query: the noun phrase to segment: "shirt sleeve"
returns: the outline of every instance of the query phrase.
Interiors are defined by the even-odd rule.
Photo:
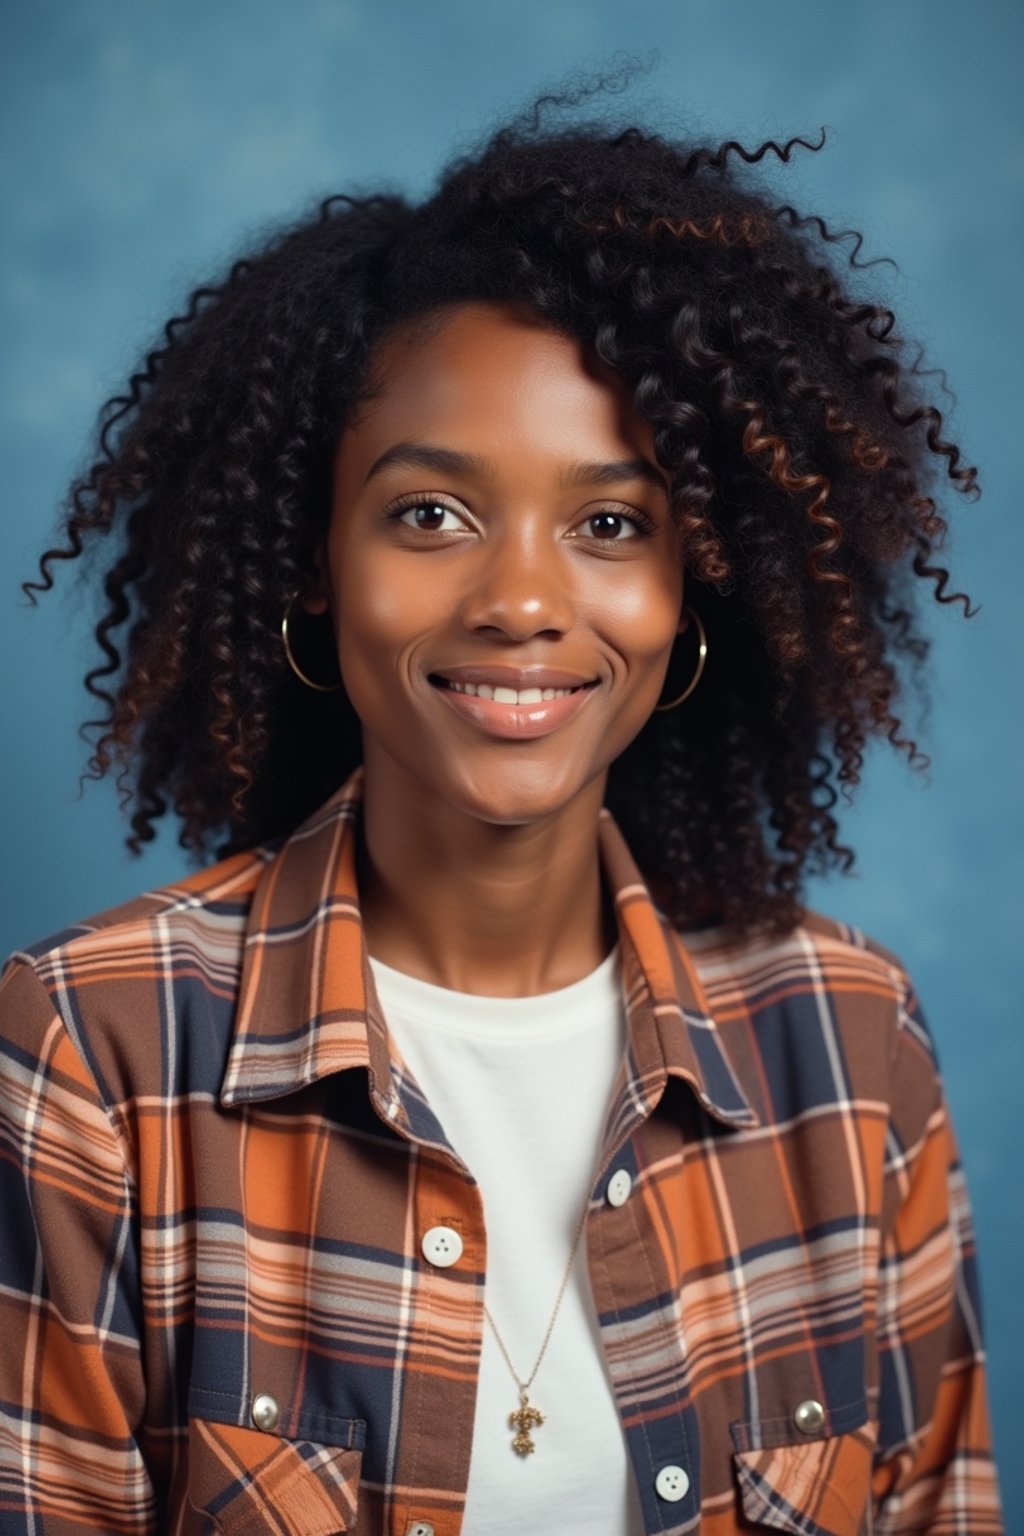
[[[880,1358],[879,1438],[875,1454],[873,1490],[877,1536],[927,1532],[949,1536],[1002,1536],[1004,1529],[991,1437],[981,1305],[970,1199],[932,1038],[912,982],[906,977],[893,1065],[893,1099],[886,1154],[877,1332]]]
[[[121,1137],[81,1052],[36,968],[22,956],[11,956],[0,974],[0,1337],[0,1521],[5,1536],[81,1536],[84,1531],[146,1536],[155,1529],[156,1502],[140,1439],[145,1400],[138,1259],[137,1204]]]

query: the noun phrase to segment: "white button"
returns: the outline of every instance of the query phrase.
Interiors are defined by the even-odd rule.
[[[661,1469],[655,1481],[656,1491],[661,1498],[671,1502],[676,1502],[684,1498],[689,1488],[690,1481],[685,1469],[675,1465],[669,1465]]]
[[[823,1427],[825,1420],[825,1411],[822,1404],[818,1400],[808,1399],[799,1403],[794,1413],[794,1420],[798,1428],[803,1432],[808,1434],[815,1433]]]
[[[416,1520],[408,1526],[406,1536],[434,1536],[434,1528],[432,1524],[428,1522],[420,1520]]]
[[[256,1427],[265,1431],[269,1431],[277,1425],[279,1418],[279,1408],[276,1400],[270,1393],[260,1392],[253,1400],[251,1412],[252,1420]]]
[[[606,1193],[609,1203],[617,1207],[623,1205],[628,1198],[632,1187],[632,1179],[627,1169],[619,1168],[612,1176],[608,1184]]]
[[[421,1246],[423,1254],[429,1262],[440,1267],[448,1267],[456,1263],[463,1254],[463,1245],[460,1235],[456,1230],[443,1225],[430,1228],[424,1235]]]

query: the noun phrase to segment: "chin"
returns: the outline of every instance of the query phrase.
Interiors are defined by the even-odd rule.
[[[508,764],[471,777],[463,770],[457,776],[457,781],[440,791],[452,806],[466,814],[496,825],[520,825],[558,814],[587,792],[595,777],[607,771],[602,767],[585,776],[578,771],[557,772],[549,762],[533,764]]]

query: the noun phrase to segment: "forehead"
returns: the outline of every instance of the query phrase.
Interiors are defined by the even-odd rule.
[[[473,301],[424,314],[396,325],[378,344],[371,358],[366,395],[338,441],[340,459],[360,458],[389,445],[384,439],[421,435],[434,441],[444,434],[444,442],[488,452],[514,446],[570,456],[583,446],[606,450],[628,448],[653,456],[651,428],[634,410],[628,386],[579,339],[558,330],[523,305]]]

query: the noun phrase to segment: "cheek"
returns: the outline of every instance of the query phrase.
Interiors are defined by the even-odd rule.
[[[413,561],[388,559],[384,552],[375,558],[364,555],[359,561],[341,561],[337,587],[339,635],[343,644],[346,636],[384,646],[399,646],[429,623],[438,604],[436,584],[428,582]]]
[[[385,645],[391,639],[400,637],[408,617],[409,605],[403,593],[391,585],[367,579],[341,594],[340,617],[340,630],[343,637],[346,633]]]
[[[681,582],[665,578],[633,582],[623,580],[612,585],[610,592],[605,592],[601,626],[616,649],[636,664],[658,663],[671,645],[678,627],[682,597]]]
[[[423,639],[443,627],[448,614],[443,583],[428,579],[423,561],[389,558],[389,551],[363,552],[357,561],[338,565],[336,625],[339,664],[349,698],[365,724],[379,723],[390,713],[418,666]]]

